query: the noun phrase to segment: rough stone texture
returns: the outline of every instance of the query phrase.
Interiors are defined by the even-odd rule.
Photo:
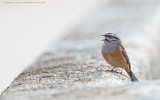
[[[96,9],[94,9],[94,13],[90,14],[80,25],[70,32],[71,34],[66,36],[59,41],[59,44],[55,46],[50,48],[47,52],[39,57],[36,62],[24,70],[11,84],[1,95],[1,99],[8,100],[12,99],[13,100],[45,100],[43,99],[52,100],[96,100],[102,100],[106,99],[113,100],[135,100],[135,99],[139,100],[143,99],[144,100],[160,100],[160,92],[159,67],[158,69],[159,61],[159,53],[160,47],[159,45],[160,41],[158,36],[159,36],[160,29],[159,31],[160,21],[158,20],[160,17],[160,9],[159,11],[160,1],[158,0],[133,0],[135,1],[123,0],[119,1],[115,0],[110,0],[110,2],[106,2]],[[103,59],[100,51],[102,44],[100,35],[107,32],[113,32],[118,34],[122,39],[122,41],[125,46],[129,56],[131,63],[133,71],[140,81],[141,82],[135,83],[131,83],[130,79],[124,70],[122,76],[119,72],[122,70],[117,68],[117,72],[108,72],[112,67],[107,64]],[[156,79],[158,81],[152,81]]]

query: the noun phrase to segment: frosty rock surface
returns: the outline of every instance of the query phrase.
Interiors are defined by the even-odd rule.
[[[159,61],[159,49],[160,51],[159,42],[160,44],[159,35],[159,31],[158,27],[160,24],[159,20],[160,12],[159,8],[160,4],[160,1],[156,0],[145,0],[137,1],[139,0],[130,1],[126,0],[118,1],[114,0],[110,0],[110,2],[107,2],[100,7],[99,7],[89,16],[87,16],[85,20],[68,35],[62,38],[58,45],[52,47],[45,53],[38,58],[36,62],[24,70],[11,84],[1,95],[1,99],[8,100],[10,99],[15,100],[45,100],[43,99],[52,100],[63,100],[61,99],[69,100],[73,99],[80,100],[102,100],[106,99],[131,100],[142,100],[140,99],[149,100],[159,100],[160,97],[158,93],[160,92],[159,67],[158,69]],[[120,74],[121,69],[117,69],[117,72],[111,72],[109,71],[112,67],[107,64],[104,60],[101,55],[101,50],[102,42],[100,41],[103,37],[99,36],[107,32],[113,32],[120,36],[128,54],[131,62],[132,69],[133,71],[140,81],[137,83],[131,83],[130,79],[123,70],[123,74]],[[148,80],[158,79],[156,81],[148,81]]]

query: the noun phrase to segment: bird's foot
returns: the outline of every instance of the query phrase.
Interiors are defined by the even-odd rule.
[[[120,72],[122,76],[123,68],[121,68],[121,72]]]
[[[117,72],[117,70],[113,70],[116,68],[112,68],[111,70],[105,70],[108,71],[113,72]]]
[[[111,71],[112,72],[117,71],[113,69],[115,69],[116,68],[112,68]]]

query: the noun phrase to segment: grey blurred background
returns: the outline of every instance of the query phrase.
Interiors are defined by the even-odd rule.
[[[1,47],[0,52],[0,93],[14,80],[14,78],[18,76],[18,74],[22,72],[22,70],[35,61],[35,59],[45,51],[51,46],[56,43],[56,41],[67,33],[66,31],[68,31],[74,27],[85,18],[85,16],[89,14],[93,9],[103,3],[104,0],[69,0],[59,0],[61,1],[53,0],[30,0],[38,2],[42,1],[46,3],[39,3],[31,4],[23,3],[24,2],[29,1],[27,0],[21,0],[22,3],[17,3],[14,3],[20,0],[1,0],[0,3],[0,43]],[[8,2],[14,2],[12,3],[6,3]]]
[[[137,56],[143,57],[147,60],[142,61],[148,66],[143,70],[147,72],[149,71],[153,72],[150,76],[146,75],[147,79],[158,79],[158,70],[156,69],[151,70],[149,66],[157,67],[159,64],[158,55],[156,50],[159,50],[159,41],[158,41],[160,21],[160,0],[137,0],[131,1],[123,0],[119,1],[115,0],[85,0],[77,1],[73,0],[65,1],[66,0],[59,1],[47,1],[43,4],[9,4],[1,2],[0,10],[1,14],[0,19],[1,23],[0,24],[1,28],[0,33],[1,56],[0,57],[1,61],[0,78],[0,92],[6,88],[15,77],[26,67],[30,64],[35,61],[35,59],[50,47],[51,47],[49,52],[53,52],[56,45],[59,38],[68,34],[72,32],[72,38],[79,37],[79,39],[84,39],[77,34],[84,34],[85,38],[88,37],[91,39],[95,39],[95,35],[99,36],[100,35],[107,32],[111,32],[118,33],[122,38],[126,37],[124,40],[124,45],[128,46],[131,48],[133,48],[139,44],[145,46],[139,47],[141,51],[145,51],[145,52],[137,52]],[[134,44],[130,43],[127,37],[131,37],[135,34],[133,38],[136,39]],[[99,44],[96,45],[102,45],[99,41],[102,37],[98,37],[95,42]],[[151,52],[151,55],[142,55],[146,53]],[[150,59],[151,62],[146,62]],[[75,35],[74,37],[74,33],[78,33]],[[145,35],[150,37],[144,37]],[[130,59],[135,59],[134,57]],[[150,50],[146,51],[145,50]]]

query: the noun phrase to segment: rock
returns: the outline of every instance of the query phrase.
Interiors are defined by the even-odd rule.
[[[158,68],[159,62],[158,60],[160,47],[159,32],[158,26],[160,23],[157,16],[159,16],[159,11],[160,1],[156,0],[143,0],[139,1],[137,0],[131,1],[123,0],[119,1],[111,0],[105,4],[98,8],[91,14],[78,27],[71,31],[71,34],[64,37],[56,46],[52,47],[44,54],[39,57],[36,62],[24,70],[11,84],[1,95],[1,99],[6,100],[32,100],[36,99],[43,100],[45,99],[50,100],[63,100],[72,100],[105,100],[103,99],[133,100],[137,99],[138,100],[142,99],[147,100],[159,100],[160,84]],[[120,36],[128,54],[130,59],[133,71],[140,81],[137,83],[132,83],[130,79],[123,69],[123,74],[120,74],[121,69],[117,69],[117,72],[111,72],[109,71],[112,67],[107,64],[102,57],[100,52],[102,44],[100,35],[101,35],[107,32],[113,32]],[[158,81],[150,81],[156,79]]]

